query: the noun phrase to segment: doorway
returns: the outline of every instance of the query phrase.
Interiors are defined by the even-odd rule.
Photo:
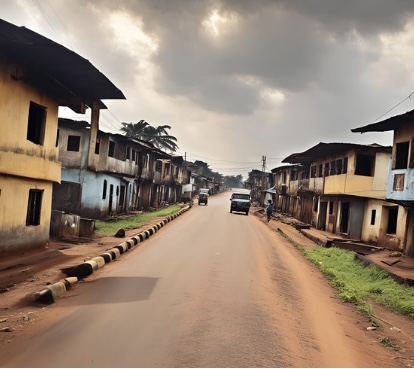
[[[348,234],[349,214],[350,206],[349,202],[342,202],[341,205],[341,211],[340,228],[340,232],[346,234]]]

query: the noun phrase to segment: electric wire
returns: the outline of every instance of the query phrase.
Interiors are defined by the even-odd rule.
[[[42,3],[39,0],[32,0],[32,2],[57,36],[73,51],[79,52],[81,48],[79,47],[69,31],[65,27],[63,23],[61,22],[59,17],[48,0],[43,0]],[[120,133],[121,124],[119,119],[108,109],[106,110],[101,110],[100,119],[100,124],[105,128],[111,131],[115,131],[118,133]],[[43,2],[47,7],[47,8],[42,5]],[[113,120],[108,116],[110,115],[112,116]],[[82,121],[86,118],[82,116]],[[75,118],[79,119],[79,115]],[[112,120],[119,122],[118,124]],[[52,16],[49,15],[53,12]],[[64,36],[68,34],[68,37]]]
[[[376,118],[374,122],[378,121],[381,118],[393,110],[407,100],[411,98],[411,97],[414,93],[414,91],[410,93],[407,97],[397,104],[383,114],[377,118]]]

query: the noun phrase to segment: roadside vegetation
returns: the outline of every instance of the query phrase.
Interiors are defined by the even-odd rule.
[[[95,233],[99,235],[108,235],[115,234],[118,230],[122,228],[126,230],[131,229],[135,229],[139,227],[143,224],[156,218],[162,217],[166,217],[174,214],[180,211],[181,207],[178,205],[170,205],[170,206],[150,212],[146,212],[135,216],[129,217],[126,219],[121,219],[113,221],[96,221],[95,226]]]
[[[355,304],[360,311],[372,316],[372,308],[369,302],[373,302],[395,312],[401,313],[413,319],[414,319],[414,288],[406,285],[401,285],[389,276],[386,272],[374,265],[366,265],[360,260],[355,258],[355,253],[334,247],[329,248],[317,247],[311,250],[302,250],[307,259],[314,263],[328,278],[333,286],[339,291],[340,298],[345,302],[349,302]]]
[[[280,230],[278,232],[303,253],[305,257],[318,267],[327,277],[330,282],[337,290],[342,301],[352,303],[362,312],[369,316],[373,316],[373,309],[371,303],[373,302],[392,311],[400,313],[414,320],[414,288],[407,285],[403,285],[398,283],[383,270],[372,264],[366,265],[360,260],[356,258],[354,252],[334,247],[329,248],[318,246],[312,249],[306,249],[296,243]],[[375,321],[371,320],[372,326],[376,325]]]

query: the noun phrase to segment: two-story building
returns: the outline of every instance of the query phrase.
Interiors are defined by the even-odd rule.
[[[101,219],[107,216],[157,206],[164,202],[169,203],[181,201],[182,184],[189,181],[189,173],[181,167],[182,158],[172,156],[156,148],[151,143],[117,134],[104,132],[98,129],[94,147],[90,148],[90,137],[91,131],[89,123],[60,118],[58,143],[59,149],[59,159],[62,163],[62,183],[54,185],[53,209],[77,214],[84,218]]]
[[[267,172],[254,169],[248,173],[248,178],[245,183],[246,188],[250,189],[250,193],[252,201],[256,201],[263,205],[265,204],[266,191],[274,185],[273,181],[273,177],[272,173]]]
[[[414,109],[404,114],[398,115],[384,120],[380,122],[353,129],[351,131],[360,133],[393,131],[392,161],[387,173],[386,201],[400,205],[400,208],[391,207],[391,214],[396,220],[396,226],[400,231],[401,235],[398,240],[398,249],[408,256],[414,257],[414,138]]]
[[[271,170],[274,180],[274,209],[280,212],[289,214],[305,223],[312,224],[312,193],[309,189],[309,167],[305,165],[294,164],[277,167]]]
[[[100,219],[104,216],[119,213],[123,213],[136,206],[138,189],[135,179],[137,173],[139,144],[121,135],[106,133],[99,130],[93,151],[93,155],[89,155],[90,147],[90,126],[88,122],[59,118],[58,142],[59,152],[59,159],[62,164],[62,180],[60,184],[56,183],[53,188],[53,209],[77,214],[85,218]]]
[[[61,166],[58,160],[57,134],[58,126],[58,107],[63,106],[68,107],[77,113],[84,113],[88,107],[92,109],[91,120],[97,123],[99,116],[99,110],[106,108],[100,99],[125,99],[123,93],[88,61],[72,51],[24,27],[18,27],[0,19],[0,205],[0,253],[4,253],[25,250],[44,245],[48,242],[51,217],[53,183],[61,182]]]
[[[186,168],[184,160],[182,156],[175,156],[169,155],[165,154],[164,158],[158,159],[156,163],[156,173],[154,183],[156,189],[155,191],[156,195],[155,202],[157,203],[152,205],[155,206],[164,203],[164,204],[179,202],[182,200],[183,192],[183,186],[190,183],[191,172]]]
[[[405,210],[396,203],[386,202],[386,193],[388,177],[388,170],[391,160],[391,148],[378,145],[361,145],[349,143],[320,143],[305,152],[294,154],[286,158],[281,162],[290,163],[297,163],[309,168],[309,175],[298,179],[298,202],[307,204],[300,204],[301,208],[307,210],[312,209],[312,218],[310,223],[316,227],[351,239],[360,240],[383,247],[399,250],[401,242],[404,237],[404,223],[400,220]]]

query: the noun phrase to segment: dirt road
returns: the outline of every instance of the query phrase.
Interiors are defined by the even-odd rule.
[[[342,303],[321,273],[311,264],[283,237],[274,231],[275,224],[266,224],[257,217],[228,213],[228,194],[222,199],[210,199],[208,207],[196,207],[116,263],[110,264],[61,298],[57,304],[45,308],[23,307],[20,323],[22,327],[6,334],[12,334],[0,347],[0,362],[2,366],[70,366],[227,367],[408,367],[414,355],[412,349],[412,322],[384,311],[375,310],[383,318],[381,330],[368,331],[369,321],[350,305]],[[399,344],[401,349],[398,353],[378,343],[380,337],[388,337]],[[202,228],[206,236],[199,237]],[[120,351],[121,356],[112,354]]]

